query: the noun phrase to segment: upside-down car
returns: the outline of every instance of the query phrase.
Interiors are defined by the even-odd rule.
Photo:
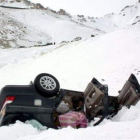
[[[127,106],[129,109],[131,105],[135,105],[139,101],[140,97],[140,86],[136,77],[132,74],[123,87],[120,91],[118,96],[108,96],[108,85],[102,85],[97,79],[93,78],[91,82],[87,86],[84,92],[75,91],[63,89],[61,89],[58,81],[55,77],[51,75],[46,73],[42,73],[37,76],[34,81],[29,84],[31,85],[7,85],[1,89],[0,98],[0,126],[7,125],[14,123],[18,120],[24,122],[28,120],[32,120],[32,119],[36,120],[43,125],[48,127],[58,129],[57,121],[59,116],[70,111],[84,112],[89,122],[96,117],[100,120],[93,125],[98,125],[104,118],[108,118],[112,117],[117,114],[117,113],[123,106]]]

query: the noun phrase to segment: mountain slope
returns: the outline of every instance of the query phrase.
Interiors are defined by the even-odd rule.
[[[1,28],[0,35],[0,47],[5,48],[12,47],[25,46],[27,47],[42,44],[43,40],[47,42],[46,40],[50,40],[51,38],[50,36],[44,33],[40,33],[37,29],[33,28],[34,27],[27,26],[24,24],[20,22],[15,18],[5,11],[4,10],[0,10],[0,30]]]
[[[74,16],[73,19],[74,20],[76,21],[84,24],[94,28],[99,29],[106,32],[110,32],[118,29],[119,28],[123,28],[129,25],[132,25],[133,24],[140,19],[139,16],[140,18],[140,3],[136,3],[135,5],[127,6],[124,8],[123,8],[121,12],[117,14],[112,13],[104,16],[104,17],[97,18],[96,16],[96,18],[92,17],[84,17],[84,15],[82,15]]]
[[[68,89],[83,91],[86,87],[89,81],[94,77],[95,77],[101,82],[109,85],[109,95],[118,95],[118,90],[120,90],[131,73],[134,73],[140,82],[140,64],[139,62],[140,42],[139,38],[140,34],[140,28],[139,24],[135,24],[123,29],[118,30],[101,36],[89,39],[85,41],[77,42],[70,43],[47,54],[41,57],[31,60],[25,64],[19,63],[20,59],[14,66],[8,66],[0,69],[0,87],[9,84],[28,84],[30,80],[33,80],[37,74],[44,72],[53,74],[60,81],[61,88]],[[125,108],[116,116],[111,120],[105,120],[98,126],[94,127],[92,126],[93,122],[85,129],[80,129],[76,130],[69,127],[69,128],[57,130],[50,129],[46,130],[39,130],[35,128],[29,123],[25,124],[18,122],[15,124],[8,127],[6,126],[0,128],[0,139],[11,140],[42,140],[46,139],[50,140],[55,139],[61,140],[66,139],[66,136],[70,136],[67,138],[77,140],[77,139],[86,140],[84,139],[90,140],[94,138],[96,140],[102,140],[106,139],[111,140],[123,140],[125,139],[138,140],[140,136],[139,134],[140,128],[139,126],[140,122],[140,111],[139,113],[140,101],[135,107],[131,107],[129,110]],[[33,52],[31,47],[28,51],[29,54]],[[35,123],[33,124],[37,127]],[[6,134],[9,132],[9,135]],[[18,49],[14,51],[18,51]]]
[[[12,46],[18,47],[23,46],[27,47],[47,44],[49,42],[54,42],[59,43],[63,41],[70,41],[77,37],[88,38],[93,34],[103,34],[104,32],[83,24],[74,22],[75,21],[71,21],[71,17],[63,10],[61,10],[57,13],[56,13],[48,8],[43,8],[38,4],[34,4],[29,2],[25,0],[21,0],[17,2],[16,0],[11,0],[7,1],[1,2],[2,7],[0,7],[0,11],[1,25],[0,29],[3,30],[2,36],[0,40],[1,44],[0,45],[4,47],[14,47]],[[22,9],[17,9],[17,8],[21,8]]]
[[[136,5],[130,6],[125,7],[119,14],[109,14],[103,17],[99,18],[89,17],[85,17],[82,15],[72,16],[62,9],[58,12],[52,10],[48,8],[45,8],[38,4],[34,4],[26,0],[5,0],[1,1],[1,5],[8,6],[8,8],[0,7],[0,11],[1,25],[0,29],[2,30],[0,42],[0,46],[7,47],[18,47],[23,46],[28,47],[33,46],[44,45],[50,42],[54,43],[59,43],[63,41],[71,41],[77,37],[82,37],[83,39],[90,38],[92,34],[92,36],[102,35],[102,34],[116,30],[130,25],[135,24],[140,21],[140,4],[136,2]],[[16,6],[22,9],[15,9]]]
[[[113,16],[113,14],[106,16],[106,22],[112,20],[115,25],[111,30],[106,26],[100,24],[99,27],[106,30],[106,34],[101,34],[92,38],[75,42],[70,42],[62,47],[62,44],[58,45],[48,46],[40,48],[10,49],[1,49],[0,54],[0,88],[6,85],[26,85],[40,73],[49,73],[55,76],[59,80],[61,88],[82,91],[85,89],[89,81],[95,76],[100,82],[109,86],[109,95],[117,96],[120,89],[121,89],[131,73],[134,73],[140,83],[140,65],[139,61],[140,49],[140,38],[139,40],[140,33],[139,10],[139,4],[126,8],[122,11],[120,15]],[[77,140],[77,139],[84,140],[130,140],[139,140],[140,136],[140,110],[139,112],[140,105],[140,101],[136,106],[129,108],[131,109],[123,108],[112,120],[104,120],[99,126],[93,127],[93,122],[91,122],[87,128],[76,130],[72,128],[68,128],[56,130],[50,129],[45,130],[44,127],[40,126],[34,122],[26,122],[25,124],[20,122],[9,126],[0,127],[0,140],[50,140],[54,139],[61,140],[70,139]],[[2,9],[5,16],[10,17],[15,20],[17,18],[19,23],[24,23],[20,25],[20,29],[23,24],[31,28],[29,29],[38,27],[39,32],[43,32],[44,28],[46,35],[50,36],[51,29],[45,27],[46,23],[50,28],[55,25],[54,20],[58,26],[57,31],[60,31],[60,35],[63,35],[61,39],[67,39],[69,38],[64,36],[64,32],[68,31],[72,29],[78,30],[88,28],[84,25],[79,25],[80,22],[74,23],[78,21],[72,21],[66,16],[62,16],[52,13],[47,13],[47,15],[41,10],[32,10],[31,14],[30,16],[28,11],[22,11],[16,14],[16,10],[8,10]],[[41,21],[43,27],[38,26],[40,22],[32,23],[34,22],[29,23],[29,19],[31,18],[30,22],[37,18],[37,14],[41,20]],[[70,31],[71,37],[68,39],[74,38],[72,31]],[[66,29],[60,25],[67,25]],[[63,29],[67,30],[62,33]],[[25,20],[24,18],[23,13],[25,14]],[[112,30],[115,26],[115,31]],[[58,35],[58,40],[60,39]]]

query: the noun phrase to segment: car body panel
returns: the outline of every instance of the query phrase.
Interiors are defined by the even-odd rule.
[[[69,94],[72,96],[79,95],[83,95],[83,92],[72,91],[70,90],[61,89],[57,95],[53,97],[47,97],[49,98],[40,95],[36,90],[33,84],[32,85],[28,85],[14,86],[16,85],[7,86],[3,87],[0,94],[0,111],[2,108],[3,104],[5,100],[8,96],[14,96],[15,98],[15,100],[11,103],[6,105],[4,109],[0,112],[0,126],[6,125],[11,123],[10,120],[12,121],[14,118],[15,117],[19,115],[24,116],[29,116],[28,119],[34,119],[38,121],[43,125],[50,128],[54,128],[57,129],[57,127],[54,122],[54,114],[56,109],[61,102],[63,97],[68,94]],[[41,101],[41,105],[39,106],[35,104],[35,101],[37,100]]]

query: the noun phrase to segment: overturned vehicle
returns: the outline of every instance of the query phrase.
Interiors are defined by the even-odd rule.
[[[136,105],[140,98],[140,86],[135,76],[132,73],[129,78],[120,91],[118,96],[108,96],[108,86],[102,84],[95,78],[93,78],[86,88],[84,92],[75,91],[63,89],[61,89],[58,81],[55,77],[51,75],[46,73],[42,73],[35,78],[34,83],[32,82],[28,85],[8,85],[2,88],[0,95],[0,126],[8,125],[14,123],[18,120],[24,122],[28,120],[36,120],[44,126],[51,128],[57,129],[62,127],[71,126],[75,128],[86,127],[88,123],[98,117],[98,121],[95,122],[94,125],[95,126],[99,124],[106,118],[108,119],[112,117],[117,114],[120,109],[124,106],[129,108],[133,105]],[[82,120],[77,120],[80,118]]]

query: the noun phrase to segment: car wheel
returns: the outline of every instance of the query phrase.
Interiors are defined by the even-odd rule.
[[[52,97],[56,95],[57,95],[58,91],[59,93],[60,86],[58,81],[55,77],[51,75],[46,73],[41,73],[43,74],[40,74],[35,78],[34,83],[35,87],[39,94],[41,94],[43,96],[48,97]]]

